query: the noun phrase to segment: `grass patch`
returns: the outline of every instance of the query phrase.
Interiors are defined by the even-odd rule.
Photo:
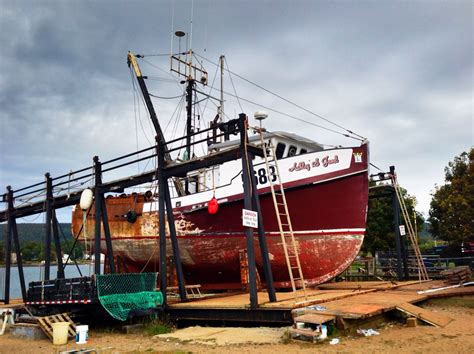
[[[154,320],[148,323],[145,323],[144,332],[147,336],[152,336],[160,334],[164,334],[173,332],[174,328],[170,323],[158,320]]]

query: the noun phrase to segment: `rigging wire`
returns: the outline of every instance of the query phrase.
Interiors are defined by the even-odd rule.
[[[336,123],[322,116],[303,107],[302,106],[287,99],[278,94],[271,91],[258,84],[251,81],[236,73],[230,71],[227,65],[227,73],[234,75],[244,81],[272,95],[277,97],[282,100],[304,111],[325,121],[343,130],[364,140],[366,139],[362,136]],[[218,64],[196,53],[195,55],[210,63],[214,65],[218,65]],[[232,83],[232,78],[231,81]],[[227,64],[227,60],[226,63]]]
[[[146,106],[146,104],[142,95],[139,94],[135,80],[136,79],[133,74],[132,71],[131,67],[130,69],[130,73],[132,78],[133,86],[133,88],[140,99],[145,108]],[[153,145],[148,138],[146,131],[143,126],[141,117],[139,108],[138,110],[138,121],[143,132],[145,138],[150,146]],[[153,129],[151,125],[151,120],[148,120],[149,126],[149,127],[151,130]]]
[[[242,113],[244,111],[239,98],[236,91],[234,83],[232,78],[232,74],[233,74],[229,69],[229,68],[226,57],[225,59],[224,57],[224,62],[227,69],[228,74],[229,72],[229,77],[233,88],[239,105]]]
[[[369,163],[371,166],[382,172],[384,171],[372,163]]]
[[[139,150],[138,135],[138,131],[137,112],[137,102],[136,104],[137,96],[137,91],[135,87],[135,80],[131,77],[133,89],[133,95],[134,111],[135,129],[136,147],[137,151]],[[138,172],[140,170],[139,165],[139,161],[137,164],[137,168]],[[137,152],[137,159],[139,158],[139,154]],[[131,76],[132,75],[133,75],[131,71],[130,69]]]
[[[239,99],[246,102],[257,106],[282,115],[291,118],[308,124],[337,134],[339,134],[345,137],[353,139],[360,141],[363,141],[363,139],[351,136],[335,130],[330,128],[325,127],[317,124],[298,117],[283,112],[258,103],[241,97]],[[227,92],[225,92],[227,96],[228,95],[236,98],[238,97]]]
[[[208,96],[211,96],[211,94],[214,89],[214,84],[217,77],[217,74],[219,67],[216,67],[216,70],[214,74],[212,83],[210,87],[209,86],[209,91]],[[213,100],[206,100],[206,102],[202,113],[204,114],[207,109],[207,107],[208,101],[212,101]]]
[[[140,55],[139,59],[144,62],[151,66],[159,71],[164,73],[172,78],[173,82],[175,82],[180,88],[181,90],[181,86],[179,80],[169,72],[164,70],[163,69],[147,60],[146,60],[141,56]]]
[[[168,97],[160,96],[149,93],[150,96],[155,98],[162,99],[175,99],[180,98],[185,96],[183,95]]]

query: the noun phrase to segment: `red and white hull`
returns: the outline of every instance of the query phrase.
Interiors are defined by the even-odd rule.
[[[350,265],[358,253],[364,238],[368,198],[368,148],[366,143],[359,147],[325,150],[287,158],[277,161],[283,183],[304,277],[309,285],[317,285],[338,275]],[[207,210],[207,203],[213,196],[212,190],[172,199],[182,264],[187,284],[200,284],[205,288],[227,289],[241,287],[239,252],[246,250],[246,241],[242,224],[243,192],[239,169],[240,160],[233,165],[227,166],[228,175],[222,172],[225,165],[221,166],[220,186],[214,191],[220,207],[216,215],[210,215]],[[127,264],[128,271],[157,270],[159,262],[157,201],[147,200],[140,194],[106,199],[113,244],[114,254]],[[255,168],[266,237],[275,286],[281,288],[290,286],[289,277],[268,180],[261,171],[264,162],[255,160]],[[82,222],[82,211],[76,207],[73,217],[73,233],[78,234]],[[255,233],[255,253],[260,279],[264,280],[259,244]],[[128,223],[124,216],[131,207],[139,215],[135,223]],[[88,230],[93,230],[94,221],[91,213],[86,226]],[[172,255],[171,247],[168,241],[167,254]],[[105,253],[105,241],[101,245]]]

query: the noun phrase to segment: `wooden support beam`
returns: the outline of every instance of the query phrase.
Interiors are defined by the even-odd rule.
[[[95,265],[94,272],[97,275],[101,274],[100,268],[101,262],[100,256],[101,240],[101,214],[102,204],[101,199],[103,196],[100,189],[101,185],[101,164],[97,155],[93,159],[94,163],[95,183],[94,194],[95,192],[95,221],[94,252],[94,256],[95,260],[94,265]]]
[[[240,114],[238,123],[240,134],[240,143],[242,167],[243,184],[244,192],[244,208],[248,210],[253,210],[252,205],[252,193],[251,180],[253,178],[253,171],[249,171],[249,155],[246,149],[247,143],[246,126],[247,122],[245,114]],[[249,227],[245,227],[246,242],[247,248],[248,267],[249,279],[249,286],[250,306],[253,310],[258,307],[258,296],[256,282],[256,268],[253,238],[253,229]]]

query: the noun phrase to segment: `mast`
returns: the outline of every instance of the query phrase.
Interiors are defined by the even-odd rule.
[[[221,76],[220,95],[220,103],[219,112],[220,120],[223,121],[224,121],[224,64],[225,56],[223,55],[221,55],[219,59],[220,64]]]
[[[189,160],[192,158],[191,149],[191,143],[192,145],[191,137],[194,132],[193,115],[193,98],[195,82],[193,78],[189,77],[187,81],[186,94],[186,103],[187,101],[186,110],[187,115],[186,120],[186,141],[185,160]]]

